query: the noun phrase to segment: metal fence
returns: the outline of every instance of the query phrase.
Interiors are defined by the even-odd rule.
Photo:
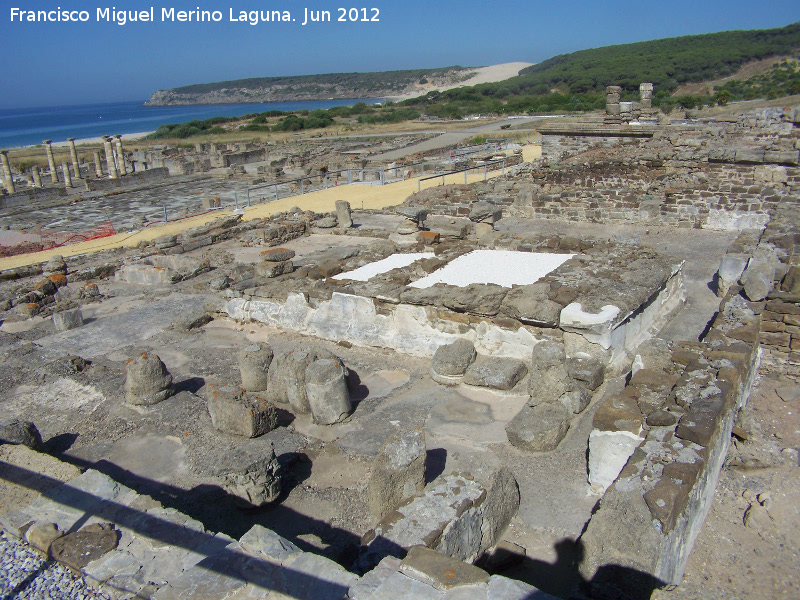
[[[444,179],[448,176],[464,173],[464,184],[468,183],[468,175],[469,171],[482,170],[483,172],[484,181],[488,178],[488,171],[492,171],[502,169],[502,174],[505,175],[505,159],[492,161],[476,166],[447,172],[418,179],[418,191],[421,191],[421,185],[423,181],[442,178],[442,185],[446,184]]]

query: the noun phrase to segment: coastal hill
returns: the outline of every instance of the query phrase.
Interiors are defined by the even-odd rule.
[[[251,103],[356,98],[389,98],[398,99],[418,96],[430,90],[445,90],[460,86],[500,81],[517,75],[521,69],[528,67],[532,64],[521,62],[475,68],[456,66],[441,68],[359,73],[342,73],[296,76],[253,78],[192,85],[155,91],[146,104],[154,106],[208,104]]]

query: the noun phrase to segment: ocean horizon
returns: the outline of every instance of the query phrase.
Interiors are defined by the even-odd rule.
[[[288,111],[324,109],[364,102],[369,104],[383,102],[381,98],[365,99],[344,99],[309,101],[176,106],[146,106],[141,102],[124,102],[63,106],[0,109],[0,150],[41,144],[43,140],[51,139],[55,142],[64,142],[67,138],[86,139],[108,135],[144,133],[154,131],[161,125],[208,119],[217,116],[238,116],[275,110]]]

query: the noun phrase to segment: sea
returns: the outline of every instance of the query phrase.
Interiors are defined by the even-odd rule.
[[[324,109],[355,104],[362,101],[369,104],[383,102],[380,98],[366,99],[343,99],[311,101],[179,106],[144,106],[142,102],[126,102],[69,106],[0,109],[0,149],[7,149],[38,144],[47,139],[62,143],[68,138],[85,139],[108,135],[141,133],[155,131],[160,125],[207,119],[216,116],[237,116],[274,110],[289,111]]]

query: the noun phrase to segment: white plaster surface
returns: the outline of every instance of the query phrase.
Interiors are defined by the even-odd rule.
[[[378,314],[372,299],[334,292],[330,300],[322,302],[315,308],[310,305],[302,294],[289,294],[284,304],[265,300],[231,299],[226,305],[226,310],[231,317],[240,321],[256,321],[275,327],[288,329],[324,339],[340,341],[345,340],[360,346],[383,347],[418,356],[431,357],[440,345],[451,343],[461,337],[471,340],[479,352],[489,355],[515,358],[526,360],[530,358],[533,347],[538,341],[529,330],[521,327],[516,331],[507,330],[483,321],[467,331],[462,331],[462,324],[441,320],[432,322],[426,307],[399,304],[388,314]]]
[[[410,287],[425,289],[439,283],[462,287],[474,283],[491,283],[506,287],[530,284],[534,283],[558,267],[575,254],[534,253],[498,250],[476,250],[457,258],[433,273],[411,284]]]
[[[632,454],[641,443],[644,438],[627,431],[607,431],[593,430],[589,437],[589,458],[588,463],[589,483],[593,492],[597,494],[602,494],[614,482]]]
[[[334,276],[333,279],[344,279],[360,281],[367,281],[375,276],[389,271],[396,268],[406,267],[418,260],[426,259],[434,257],[434,253],[410,253],[406,254],[394,254],[386,258],[363,266],[351,271]]]

